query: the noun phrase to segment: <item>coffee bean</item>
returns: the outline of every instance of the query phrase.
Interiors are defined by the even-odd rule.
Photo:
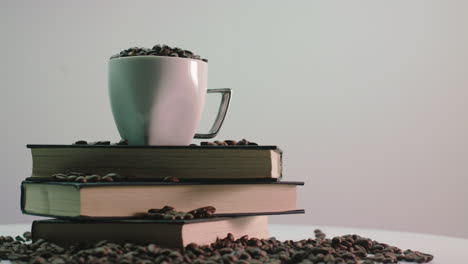
[[[231,140],[225,140],[223,141],[217,140],[213,142],[210,142],[204,141],[199,144],[202,146],[210,145],[214,146],[216,145],[225,146],[245,145],[255,146],[258,146],[258,144],[254,142],[251,142],[245,139],[243,139],[239,141]],[[194,145],[196,144],[192,144],[190,145]]]
[[[192,59],[201,60],[208,63],[208,59],[203,59],[199,56],[188,50],[184,50],[178,47],[172,48],[167,45],[155,45],[152,49],[142,48],[136,47],[127,49],[118,53],[118,54],[111,56],[110,59],[115,59],[120,57],[137,56],[164,56],[177,57],[188,58]]]
[[[75,180],[75,182],[84,183],[88,182],[87,181],[85,176],[78,176]]]
[[[160,213],[149,213],[147,214],[148,218],[155,219],[164,219],[165,215],[166,214]]]
[[[65,174],[68,176],[86,176],[86,175],[85,173],[77,172],[69,172]]]
[[[194,216],[191,214],[190,213],[186,213],[184,216],[185,221],[186,220],[189,220],[194,219]]]
[[[176,214],[175,216],[175,220],[183,220],[185,215],[186,214]]]
[[[175,220],[175,215],[169,214],[164,214],[163,219],[166,220]]]
[[[376,245],[375,245],[371,248],[372,252],[378,252],[384,249],[384,246],[378,244]]]
[[[163,181],[166,182],[180,182],[180,181],[177,177],[173,176],[168,176],[164,178]]]
[[[114,178],[113,178],[109,176],[106,175],[102,177],[101,180],[101,181],[108,182],[114,182]]]
[[[67,181],[67,177],[68,179],[67,175],[59,173],[52,175],[53,179],[56,181]]]
[[[236,144],[238,145],[247,145],[247,141],[244,139],[243,139]]]
[[[190,214],[191,214],[196,218],[200,218],[209,217],[213,215],[216,210],[214,207],[210,206],[206,206],[206,207],[199,208],[188,212]]]
[[[336,245],[340,245],[342,240],[341,241],[341,237],[334,237],[332,240],[332,244]]]
[[[166,205],[166,207],[165,205],[162,209],[161,208],[159,212],[162,213],[174,212],[176,211],[174,207]]]
[[[128,140],[124,139],[122,139],[117,143],[115,144],[117,145],[128,145]]]
[[[58,181],[80,182],[108,182],[127,180],[128,177],[124,177],[116,173],[107,173],[106,175],[102,176],[98,174],[93,174],[77,172],[69,172],[65,174],[59,173],[52,175],[52,178]],[[86,181],[83,180],[84,177]]]
[[[431,261],[434,256],[420,252],[408,250],[395,253],[395,247],[365,238],[347,235],[330,239],[320,230],[316,230],[315,235],[317,239],[306,239],[298,241],[287,240],[282,242],[273,238],[267,239],[250,238],[246,235],[237,239],[230,233],[224,238],[219,238],[209,245],[199,245],[192,243],[186,246],[183,251],[163,248],[153,244],[114,243],[110,241],[100,241],[91,245],[82,245],[78,244],[66,247],[62,247],[48,242],[43,239],[39,239],[33,243],[24,242],[30,237],[30,232],[25,232],[22,237],[0,236],[0,258],[14,262],[25,263],[146,263],[266,263],[313,263],[336,264],[356,264],[360,262],[364,264],[387,263],[396,263],[400,261],[423,263]],[[384,252],[366,256],[359,255],[365,248],[362,239],[370,241],[374,244],[384,247]],[[166,219],[171,220],[176,219],[181,213],[167,207]],[[352,244],[348,250],[335,250],[331,245],[340,245],[345,241]]]
[[[23,237],[24,237],[26,241],[30,241],[32,239],[32,235],[31,232],[27,231],[23,233]]]
[[[86,180],[86,182],[97,182],[101,180],[101,176],[97,174],[95,174],[91,175],[85,176]]]
[[[225,142],[223,141],[219,141],[217,140],[213,142],[217,145],[229,145]]]
[[[88,143],[91,145],[110,145],[110,141],[97,141],[95,142]]]
[[[163,47],[160,51],[158,55],[164,56],[168,56],[171,52],[172,51],[168,49]]]
[[[109,173],[107,174],[103,177],[108,177],[112,178],[113,181],[120,181],[122,178],[119,174],[115,173]]]
[[[67,181],[69,182],[73,182],[77,180],[75,179],[79,176],[71,175],[69,176],[67,176]]]
[[[233,140],[225,140],[224,143],[225,141],[227,145],[237,145],[237,141]]]

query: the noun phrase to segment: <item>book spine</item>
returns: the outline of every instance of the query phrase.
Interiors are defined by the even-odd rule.
[[[279,163],[280,169],[280,175],[278,180],[282,180],[283,178],[283,152],[281,151],[279,152],[280,156],[280,165]]]
[[[20,209],[23,214],[26,214],[25,209],[24,211],[25,205],[25,196],[24,183],[21,183],[20,189],[21,187],[20,194]]]
[[[32,222],[31,230],[32,242],[34,243],[37,239],[37,231],[36,233],[37,229],[38,221],[36,220]]]

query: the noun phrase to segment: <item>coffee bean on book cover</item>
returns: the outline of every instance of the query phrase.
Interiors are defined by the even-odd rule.
[[[177,182],[181,181],[176,177],[174,176],[168,176],[164,178],[163,181],[166,182]]]

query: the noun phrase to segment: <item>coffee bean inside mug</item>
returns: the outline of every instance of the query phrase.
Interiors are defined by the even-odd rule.
[[[127,139],[129,145],[189,145],[193,138],[212,138],[216,136],[222,125],[228,109],[231,96],[231,89],[227,88],[215,89],[208,89],[208,61],[190,51],[179,48],[172,48],[166,45],[156,45],[152,48],[129,48],[112,57],[109,61],[109,69],[108,86],[111,105],[114,120],[121,138]],[[208,133],[196,133],[205,104],[206,93],[221,93],[221,100],[216,119]]]
[[[119,57],[140,56],[162,56],[177,57],[195,59],[204,61],[208,63],[208,60],[199,56],[195,54],[190,50],[186,50],[176,47],[173,48],[167,45],[162,45],[156,44],[152,49],[141,47],[133,47],[122,51],[118,54],[111,56],[110,59],[121,58]]]

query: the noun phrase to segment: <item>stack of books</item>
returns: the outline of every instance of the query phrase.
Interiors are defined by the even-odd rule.
[[[258,146],[246,145],[224,146],[160,146],[80,145],[27,145],[31,150],[33,163],[32,175],[22,182],[21,209],[24,214],[52,217],[56,219],[34,221],[32,227],[33,240],[44,239],[57,244],[92,243],[104,240],[118,242],[154,243],[164,247],[182,248],[190,243],[209,244],[219,238],[224,238],[229,232],[237,238],[245,235],[258,238],[268,238],[268,215],[305,213],[297,205],[297,187],[304,183],[282,180],[282,152],[277,146]],[[181,212],[189,212],[207,206],[215,207],[216,211],[207,217],[196,218],[188,217],[153,219],[148,216],[148,210],[170,206]]]

